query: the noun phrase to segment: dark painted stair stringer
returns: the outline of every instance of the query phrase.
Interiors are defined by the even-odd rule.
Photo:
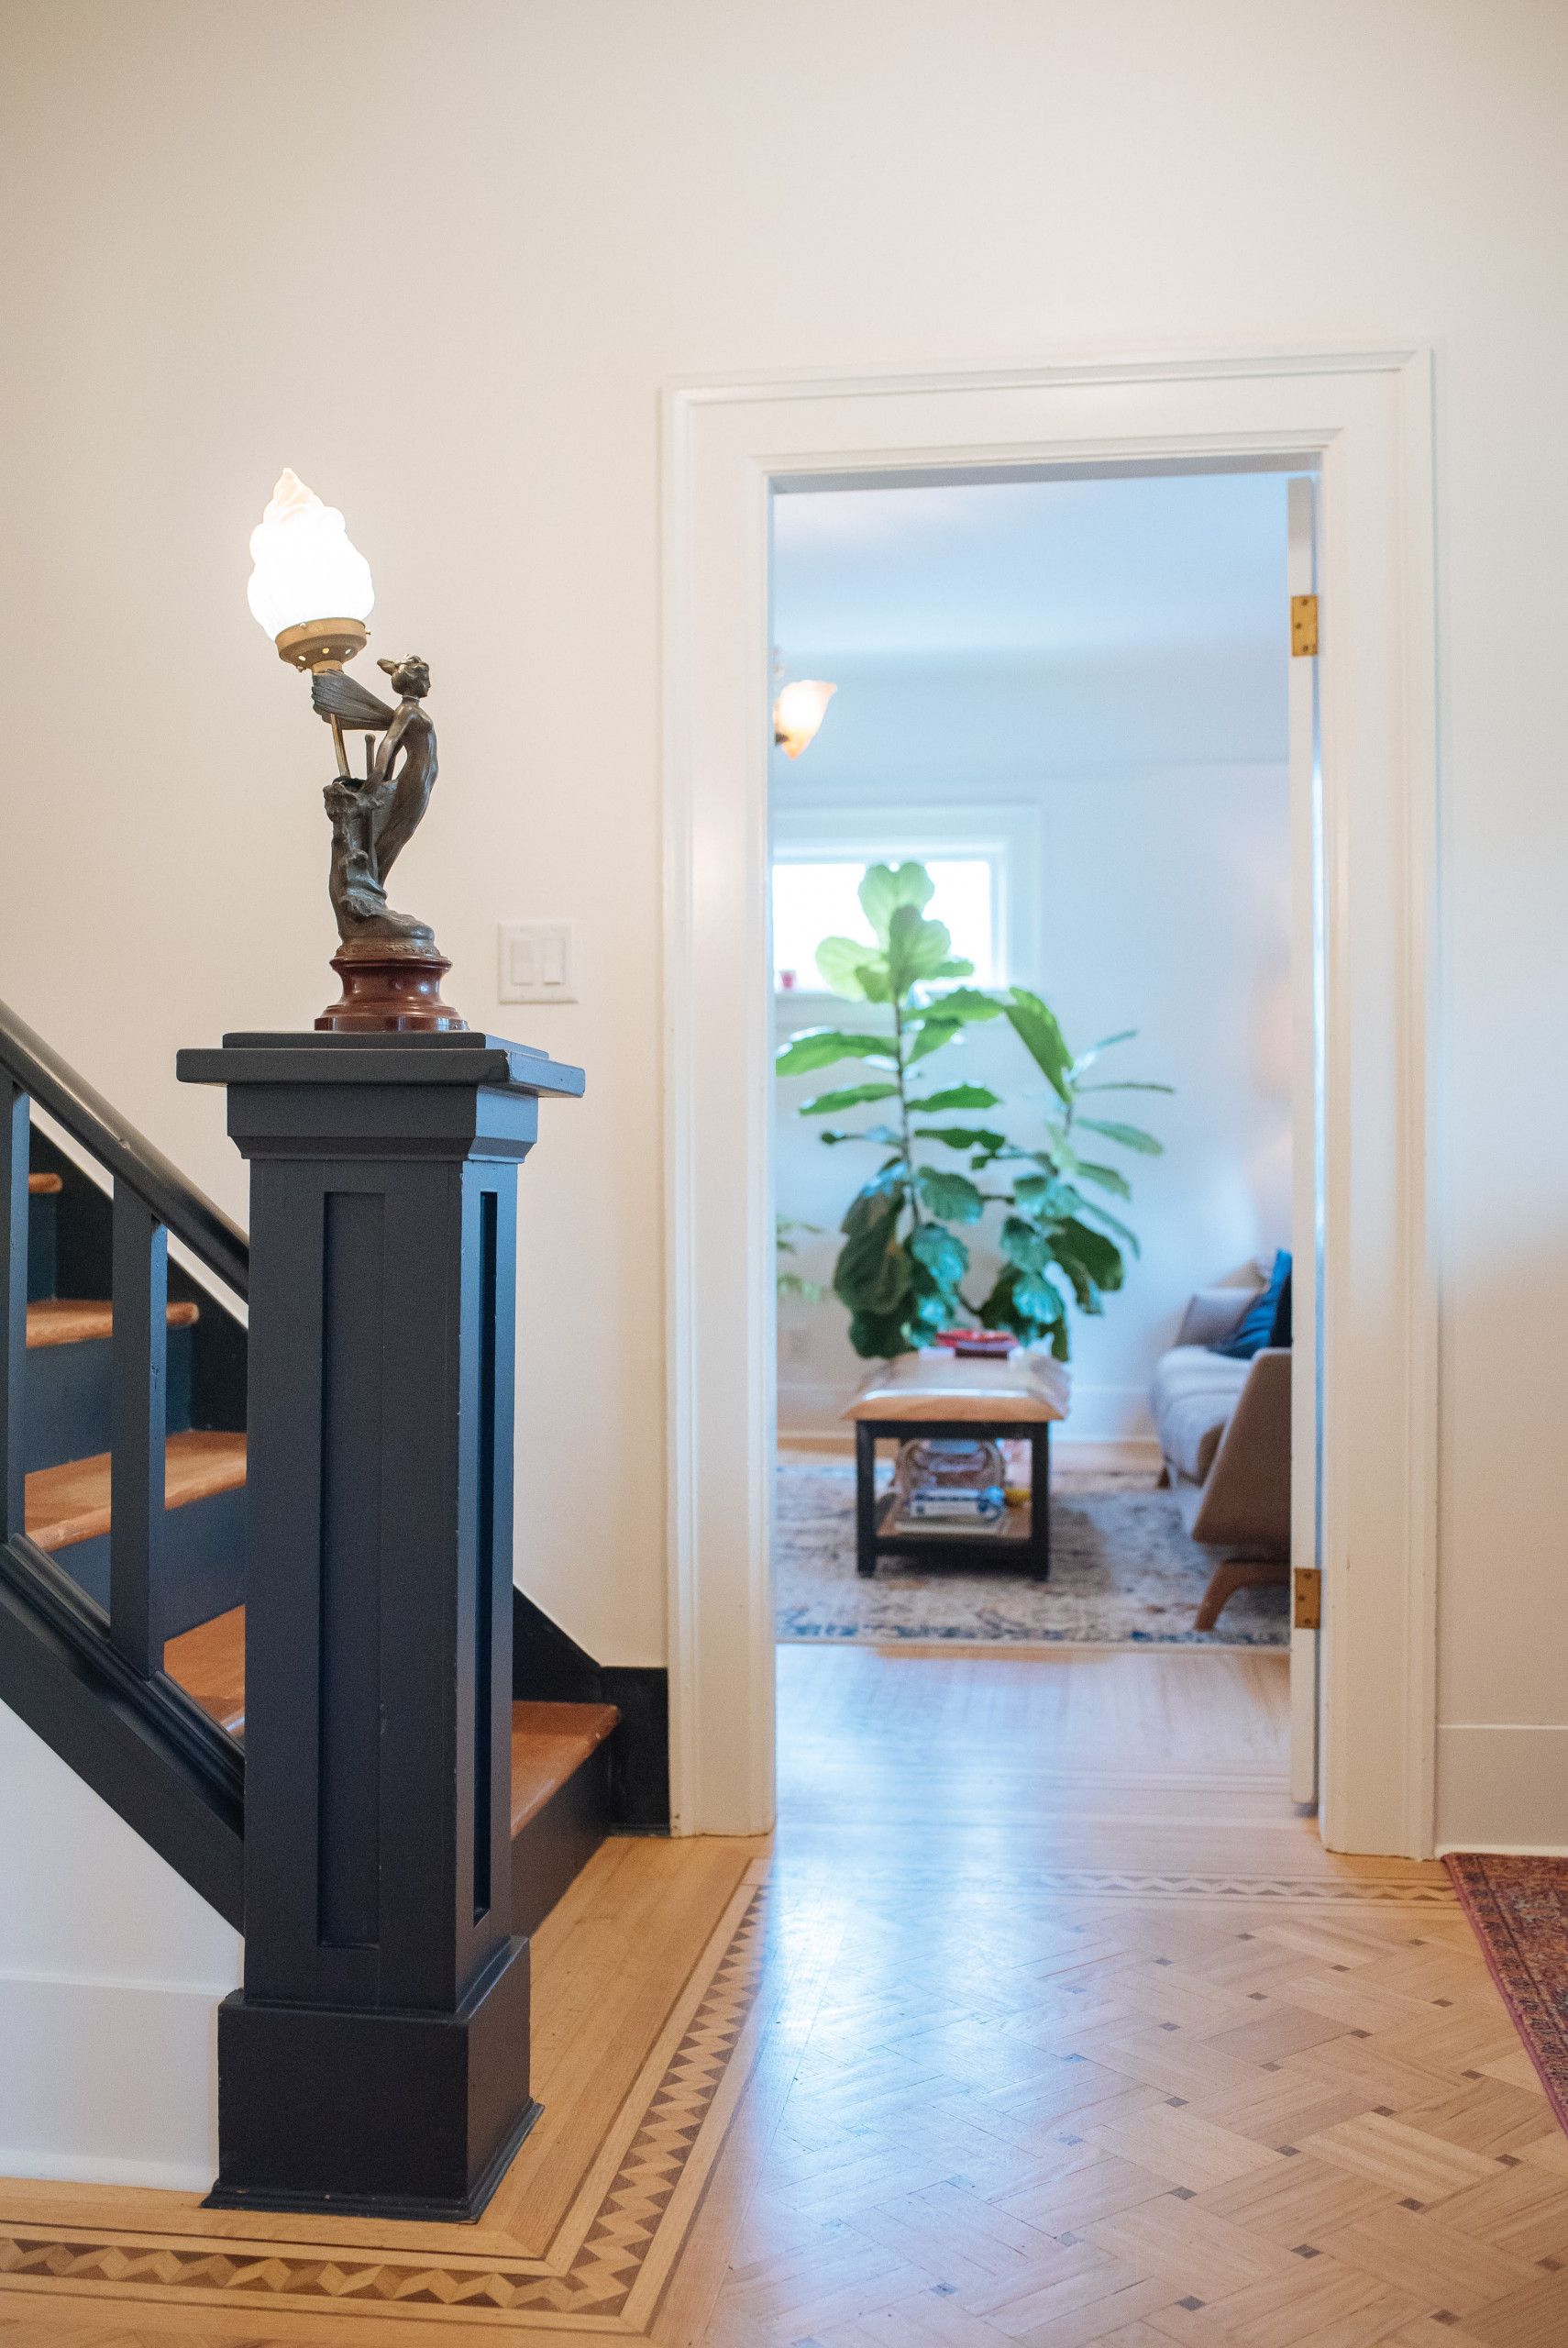
[[[107,1637],[107,1616],[60,1565],[23,1536],[0,1550],[0,1699],[237,1931],[243,1931],[243,1753],[166,1674],[143,1680],[118,1654]]]

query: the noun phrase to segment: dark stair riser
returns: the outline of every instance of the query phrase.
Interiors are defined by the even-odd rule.
[[[600,1744],[512,1839],[513,1929],[525,1937],[535,1932],[612,1830],[610,1741]]]
[[[243,1486],[185,1503],[165,1512],[162,1592],[166,1611],[161,1629],[165,1641],[245,1603],[246,1495]],[[105,1611],[109,1603],[110,1537],[105,1534],[54,1551],[56,1562]]]
[[[26,1365],[25,1464],[28,1473],[100,1455],[109,1449],[111,1438],[112,1340],[105,1338],[28,1347]],[[192,1425],[192,1366],[193,1329],[185,1327],[167,1331],[166,1431],[173,1434]]]

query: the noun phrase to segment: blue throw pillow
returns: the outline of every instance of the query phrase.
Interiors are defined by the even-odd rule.
[[[1231,1338],[1208,1348],[1218,1355],[1236,1359],[1250,1359],[1271,1342],[1282,1290],[1290,1276],[1292,1259],[1288,1251],[1277,1250],[1267,1286],[1259,1292]]]
[[[1267,1342],[1268,1349],[1291,1349],[1293,1341],[1292,1294],[1292,1274],[1288,1269],[1278,1295],[1273,1325]]]

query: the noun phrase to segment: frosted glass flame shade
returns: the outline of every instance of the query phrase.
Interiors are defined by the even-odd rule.
[[[776,699],[773,714],[776,742],[780,743],[791,759],[798,758],[818,732],[830,700],[837,689],[835,684],[815,680],[800,680],[785,685]]]
[[[254,565],[248,590],[248,605],[259,623],[273,640],[287,628],[326,619],[366,619],[373,607],[373,590],[369,565],[348,537],[343,515],[324,503],[286,468],[248,544]]]

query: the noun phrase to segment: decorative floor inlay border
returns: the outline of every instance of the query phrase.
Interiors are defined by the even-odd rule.
[[[1455,1897],[1447,1881],[1423,1881],[1395,1877],[1299,1877],[1235,1874],[1151,1873],[1126,1870],[1047,1869],[1029,1871],[1030,1887],[1073,1897],[1195,1898],[1242,1901],[1371,1902],[1375,1904],[1455,1907]]]
[[[188,2243],[111,2241],[82,2229],[16,2227],[0,2231],[0,2284],[100,2287],[124,2298],[193,2290],[223,2298],[353,2305],[384,2314],[433,2315],[460,2311],[471,2318],[548,2314],[569,2330],[574,2317],[595,2329],[635,2330],[624,2312],[710,2118],[756,1998],[761,1980],[767,1889],[758,1888],[749,1901],[656,2088],[614,2176],[564,2268],[544,2273],[536,2260],[381,2257],[340,2251],[310,2254],[259,2244],[252,2253],[231,2238],[199,2248]]]
[[[662,2057],[657,2043],[599,2154],[598,2185],[591,2170],[547,2257],[445,2249],[434,2255],[175,2235],[116,2235],[117,2229],[16,2223],[0,2228],[0,2309],[6,2289],[129,2300],[348,2309],[414,2320],[455,2316],[502,2328],[536,2318],[540,2329],[642,2335],[698,2205],[749,2064],[734,2057],[768,2018],[762,1990],[767,1888],[739,1890],[703,1958],[713,1968],[703,1987],[699,1965],[668,2018]],[[1296,1904],[1458,1910],[1448,1880],[1056,1868],[1027,1871],[1032,1887],[1067,1899],[1286,1906]]]

